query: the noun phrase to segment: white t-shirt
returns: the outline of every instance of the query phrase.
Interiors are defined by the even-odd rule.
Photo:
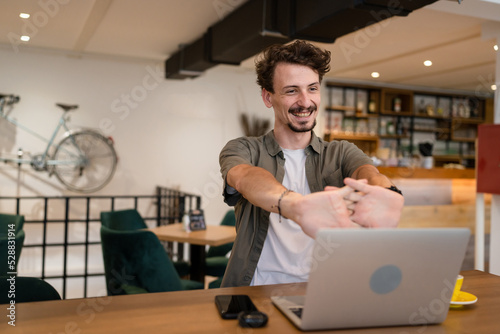
[[[277,213],[271,213],[269,227],[267,235],[251,285],[261,285],[285,283],[302,282],[307,281],[309,274],[313,242],[315,241],[304,233],[298,224],[291,220],[282,217],[281,224]],[[304,150],[291,150],[283,149],[285,160],[285,172],[283,184],[286,188],[298,193],[305,195],[310,193],[310,189],[307,180],[305,172],[305,167],[306,155]]]

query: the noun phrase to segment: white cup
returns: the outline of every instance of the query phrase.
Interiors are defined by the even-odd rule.
[[[426,169],[432,169],[433,167],[433,157],[431,156],[427,156],[422,158],[422,167]]]

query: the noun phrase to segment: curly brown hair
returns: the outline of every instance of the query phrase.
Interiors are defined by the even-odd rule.
[[[255,62],[257,77],[257,82],[261,88],[274,93],[273,83],[274,71],[278,63],[282,62],[307,66],[319,74],[319,82],[321,82],[323,77],[330,69],[330,64],[331,55],[330,51],[323,50],[305,41],[298,40],[292,43],[284,45],[276,44],[270,46],[263,50],[260,56]]]

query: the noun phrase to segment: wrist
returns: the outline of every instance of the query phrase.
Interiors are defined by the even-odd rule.
[[[301,194],[291,191],[289,191],[282,199],[280,203],[281,214],[283,218],[292,220],[296,222],[297,222],[297,200],[303,197]]]
[[[286,189],[282,192],[277,201],[277,204],[272,205],[271,208],[273,209],[277,209],[279,216],[279,222],[281,223],[282,216],[283,216],[281,208],[281,202],[286,195],[291,192],[293,192],[292,190],[284,188]]]
[[[403,196],[402,191],[395,186],[393,185],[389,186],[391,187],[386,187],[386,189],[393,191],[397,193],[398,193]]]

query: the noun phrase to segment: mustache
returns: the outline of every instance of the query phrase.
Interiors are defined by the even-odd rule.
[[[289,111],[291,113],[302,112],[306,111],[309,112],[313,112],[317,110],[317,106],[315,105],[314,105],[307,108],[299,107],[290,108]]]

